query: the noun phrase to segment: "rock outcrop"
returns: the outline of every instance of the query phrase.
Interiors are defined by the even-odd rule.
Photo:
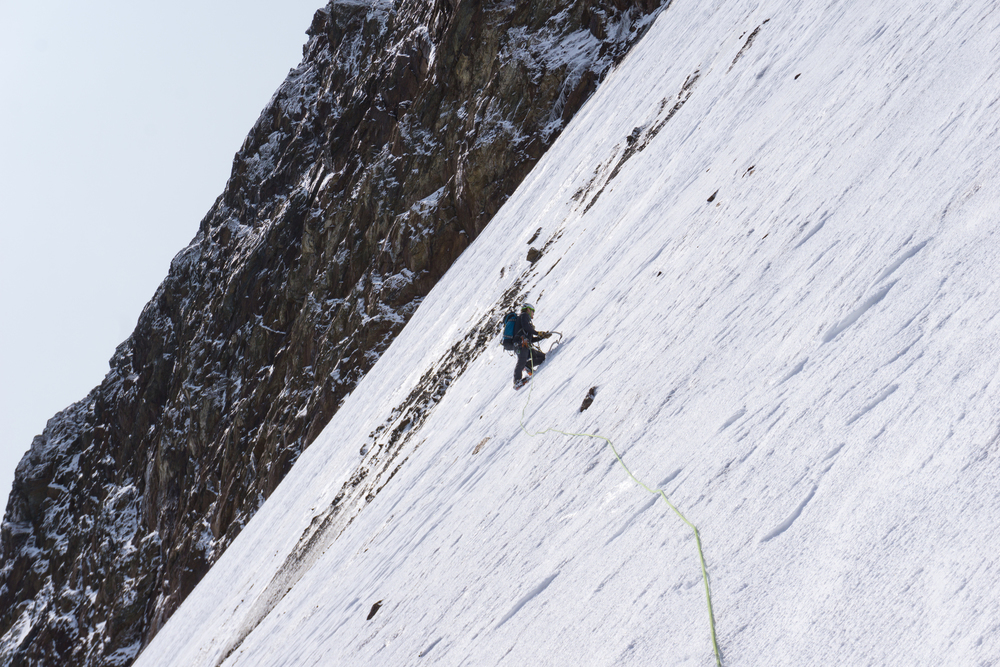
[[[231,178],[190,245],[178,254],[130,338],[118,348],[105,381],[87,397],[52,419],[19,465],[0,535],[0,662],[10,665],[129,665],[257,510],[460,253],[472,242],[611,68],[666,6],[655,0],[595,0],[479,3],[462,0],[341,1],[316,12],[302,62],[275,94],[235,158]]]

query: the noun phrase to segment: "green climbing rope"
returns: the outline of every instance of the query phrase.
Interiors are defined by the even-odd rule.
[[[547,429],[533,433],[528,431],[524,424],[525,414],[528,405],[531,399],[534,383],[529,381],[528,398],[522,410],[520,424],[521,430],[531,438],[549,433],[556,433],[570,437],[583,437],[602,440],[610,447],[619,463],[628,475],[636,484],[649,493],[660,496],[670,508],[693,532],[695,537],[703,580],[707,604],[712,644],[717,665],[721,667],[722,663],[720,651],[718,645],[709,582],[709,577],[701,543],[700,534],[696,526],[688,520],[668,498],[662,489],[653,489],[636,477],[624,462],[619,452],[610,439],[606,437],[593,434],[568,432],[553,428]]]

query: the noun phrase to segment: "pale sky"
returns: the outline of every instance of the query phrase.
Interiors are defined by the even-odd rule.
[[[326,0],[181,0],[170,3],[103,0],[82,3],[65,0],[0,0],[0,316],[0,392],[0,498],[5,509],[16,465],[51,416],[84,397],[104,379],[113,350],[130,334],[142,309],[166,274],[172,257],[194,237],[200,221],[226,185],[235,152],[288,71],[299,63],[311,16]]]

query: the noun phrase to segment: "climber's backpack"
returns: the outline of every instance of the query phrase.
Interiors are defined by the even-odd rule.
[[[514,310],[507,312],[503,319],[502,339],[501,341],[503,348],[508,351],[516,351],[515,336],[515,331],[518,318]]]

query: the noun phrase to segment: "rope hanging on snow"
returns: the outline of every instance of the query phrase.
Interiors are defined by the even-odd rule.
[[[574,433],[551,428],[533,433],[528,431],[524,424],[525,414],[527,407],[530,402],[534,383],[529,381],[528,398],[522,410],[520,425],[521,430],[531,438],[549,433],[556,433],[571,437],[585,437],[593,439],[603,440],[610,447],[619,463],[628,475],[636,484],[649,493],[660,496],[670,508],[693,532],[695,537],[704,585],[709,618],[712,643],[717,665],[721,667],[722,663],[720,651],[718,645],[707,568],[700,538],[700,534],[696,526],[688,520],[668,498],[663,490],[651,488],[635,476],[625,463],[611,440],[604,436],[586,433]]]

